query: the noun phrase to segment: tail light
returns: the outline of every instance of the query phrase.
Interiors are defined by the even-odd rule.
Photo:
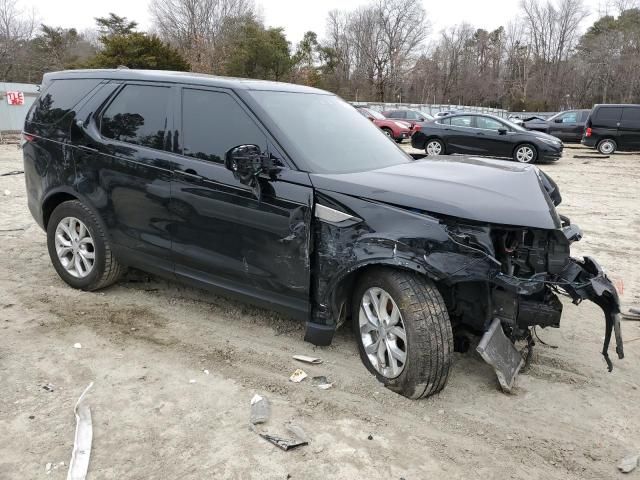
[[[592,129],[593,128],[590,127],[586,128],[585,133],[585,137],[591,137],[592,135]]]
[[[31,142],[32,142],[36,139],[35,138],[34,136],[23,132],[20,144],[20,147],[23,147],[26,143]]]

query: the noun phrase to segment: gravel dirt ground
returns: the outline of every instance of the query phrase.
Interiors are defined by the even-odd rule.
[[[0,176],[0,432],[0,479],[66,478],[66,465],[45,472],[46,463],[69,465],[75,426],[73,406],[87,384],[96,382],[87,397],[93,414],[94,439],[88,479],[238,478],[275,479],[377,478],[606,479],[622,477],[615,466],[627,453],[640,453],[640,341],[627,343],[625,361],[614,360],[615,370],[608,374],[600,352],[605,325],[600,311],[590,303],[574,307],[566,302],[562,328],[540,332],[541,338],[558,349],[537,344],[530,368],[520,376],[513,395],[500,393],[493,371],[474,353],[456,354],[448,386],[438,396],[413,402],[382,388],[361,364],[349,329],[341,329],[332,346],[318,349],[302,341],[302,326],[276,314],[135,272],[105,291],[88,293],[72,290],[58,278],[48,258],[44,235],[28,213],[23,175]],[[594,155],[592,151],[568,148],[559,163],[541,167],[557,181],[564,198],[560,211],[582,226],[585,236],[573,253],[595,255],[613,276],[624,281],[623,304],[640,304],[639,244],[640,216],[640,155],[615,155],[608,159],[573,158],[577,153]],[[286,435],[285,425],[290,422],[302,427],[310,438],[310,445],[284,453],[248,429],[249,401],[256,392],[271,399],[273,415],[265,430]],[[21,153],[15,145],[0,146],[0,174],[22,168]],[[327,391],[313,387],[308,379],[297,385],[287,379],[300,366],[311,376],[326,375],[335,385]],[[323,365],[303,366],[290,357],[296,353],[323,357]],[[640,337],[640,322],[624,322],[623,335],[628,340]],[[640,468],[626,477],[640,478]]]

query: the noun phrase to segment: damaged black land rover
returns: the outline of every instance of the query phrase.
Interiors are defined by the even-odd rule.
[[[70,286],[91,291],[111,284],[130,266],[238,297],[306,321],[305,339],[317,345],[329,345],[337,327],[350,319],[364,364],[384,385],[412,399],[434,394],[446,386],[455,340],[474,334],[481,337],[477,350],[494,367],[503,388],[509,389],[523,359],[514,342],[531,339],[532,327],[559,327],[562,309],[558,294],[568,295],[576,303],[590,299],[603,309],[606,336],[603,353],[611,369],[607,346],[614,331],[618,356],[623,357],[619,326],[619,300],[615,289],[595,260],[570,258],[570,245],[581,238],[581,230],[555,211],[561,197],[554,182],[534,166],[463,157],[411,158],[354,109],[332,94],[302,86],[197,75],[120,69],[45,74],[41,94],[26,118],[23,149],[29,209],[47,234],[49,253],[55,270]]]

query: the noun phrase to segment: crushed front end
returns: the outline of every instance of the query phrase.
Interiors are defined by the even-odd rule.
[[[450,307],[460,326],[485,332],[477,350],[485,360],[493,366],[504,390],[510,390],[517,374],[524,362],[513,342],[526,339],[530,348],[533,344],[532,327],[559,327],[563,306],[558,296],[569,296],[576,305],[585,300],[590,300],[602,309],[605,319],[605,338],[602,352],[609,370],[614,368],[607,352],[611,338],[615,333],[616,351],[620,359],[624,357],[620,326],[620,305],[616,288],[595,260],[589,256],[581,260],[570,257],[570,244],[583,236],[580,229],[563,217],[561,228],[550,230],[526,228],[463,226],[459,224],[449,226],[450,235],[460,244],[483,252],[492,259],[495,266],[483,289],[463,283],[457,285],[451,290]],[[482,325],[477,321],[479,304],[484,312]]]

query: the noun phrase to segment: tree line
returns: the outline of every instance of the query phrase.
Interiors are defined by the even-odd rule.
[[[421,3],[414,0],[374,0],[353,10],[335,10],[328,12],[325,32],[309,32],[293,47],[282,28],[264,26],[254,0],[150,0],[151,32],[140,32],[137,23],[115,14],[96,19],[96,27],[83,32],[37,23],[33,13],[20,8],[19,0],[0,0],[0,81],[39,82],[44,72],[67,68],[113,68],[123,64],[131,68],[171,69],[300,83],[330,90],[349,100],[362,101],[461,104],[530,111],[546,111],[590,106],[596,103],[640,103],[640,5],[638,0],[612,0],[609,10],[600,14],[592,25],[584,26],[588,13],[583,0],[520,0],[520,14],[492,32],[463,22],[432,35],[428,15]]]

